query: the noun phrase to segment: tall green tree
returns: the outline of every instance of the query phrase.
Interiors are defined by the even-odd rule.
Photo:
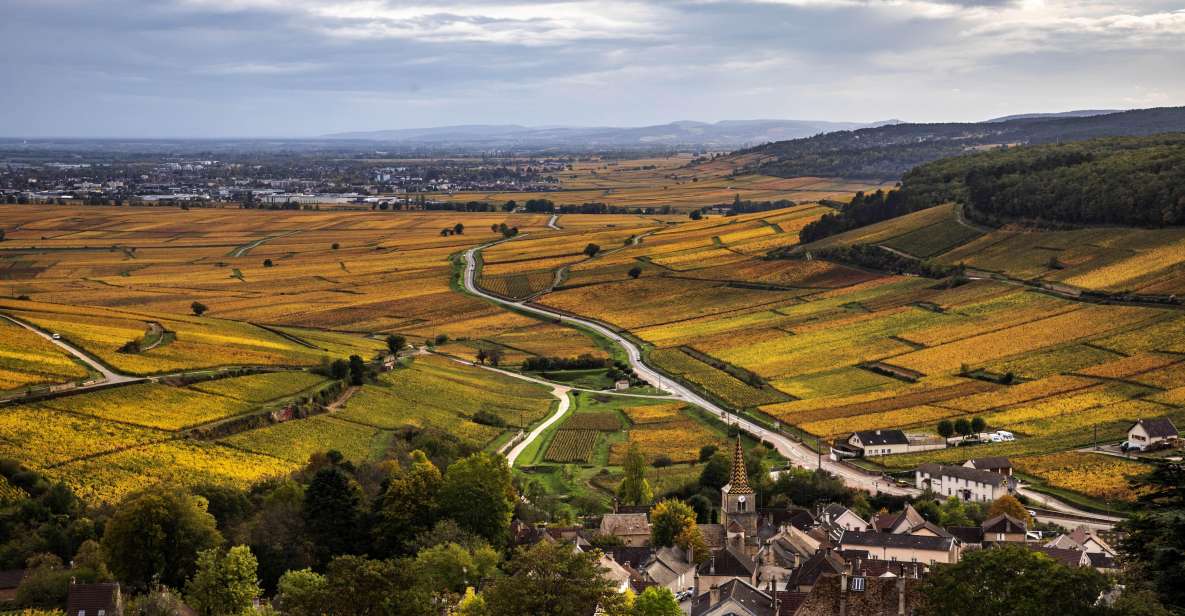
[[[623,463],[624,471],[624,478],[618,489],[617,496],[619,501],[625,505],[638,506],[647,505],[653,501],[653,492],[645,477],[646,467],[646,460],[635,443],[631,443]]]
[[[1143,580],[1150,584],[1166,607],[1185,613],[1185,466],[1179,463],[1164,463],[1157,465],[1148,476],[1139,480],[1136,485],[1143,492],[1139,498],[1141,507],[1119,526],[1125,533],[1120,549],[1131,571],[1131,577]]]
[[[406,346],[406,336],[392,334],[387,336],[386,343],[389,351],[396,354]]]
[[[350,379],[351,385],[358,386],[363,385],[366,374],[366,365],[363,359],[357,355],[352,355],[349,357]]]
[[[63,604],[67,599],[72,571],[66,568],[60,558],[53,554],[43,553],[31,557],[28,561],[25,573],[16,590],[15,597],[17,604],[27,607],[51,608]]]
[[[195,611],[203,616],[236,616],[250,610],[253,602],[262,592],[257,579],[257,561],[247,546],[236,546],[227,551],[216,548],[203,551],[198,555],[196,572],[186,586],[186,598]]]
[[[431,529],[439,517],[438,493],[444,480],[438,468],[429,460],[424,452],[416,450],[411,453],[411,463],[408,468],[392,478],[377,504],[376,521],[372,532],[375,546],[381,555],[394,555],[407,551],[417,535]]]
[[[700,485],[717,493],[722,487],[728,483],[731,477],[731,455],[723,451],[714,451],[701,471],[699,481]]]
[[[652,586],[647,588],[635,598],[630,616],[679,616],[683,614],[673,594],[668,588],[660,586]]]
[[[489,452],[478,452],[455,462],[447,468],[439,494],[440,514],[453,520],[463,529],[481,536],[493,546],[504,546],[508,543],[510,524],[517,496],[505,458]]]
[[[319,559],[324,563],[333,556],[353,553],[357,549],[365,517],[363,508],[364,494],[357,482],[337,465],[322,467],[316,472],[305,491],[302,511],[306,531],[316,547]]]
[[[936,567],[924,581],[920,589],[924,600],[923,615],[928,616],[1044,616],[1051,614],[1085,616],[1102,613],[1095,605],[1100,593],[1110,585],[1103,575],[1087,567],[1068,568],[1042,553],[1032,551],[1022,546],[1012,545],[1000,548],[967,552],[957,564]]]
[[[507,575],[498,579],[483,593],[490,616],[585,616],[599,605],[611,614],[623,600],[610,581],[601,576],[603,571],[595,553],[575,551],[570,544],[541,542],[529,548],[520,548],[505,566]]]
[[[328,583],[325,576],[309,569],[287,571],[279,580],[275,599],[276,607],[287,616],[321,616],[329,611]]]
[[[287,571],[309,568],[316,564],[315,546],[306,531],[303,513],[305,493],[304,486],[290,479],[279,482],[260,496],[256,512],[241,526],[239,531],[259,563],[259,574],[265,591],[273,592],[280,577]]]
[[[442,589],[460,595],[468,587],[491,577],[496,573],[500,555],[486,544],[471,550],[454,543],[449,543],[423,549],[417,554],[414,562],[423,581],[432,589]]]
[[[946,526],[970,526],[973,522],[968,515],[963,501],[957,497],[951,496],[941,503],[939,510],[939,524]]]
[[[220,545],[223,539],[217,529],[215,518],[206,511],[204,501],[179,490],[154,489],[149,491],[132,494],[123,500],[107,523],[102,543],[108,565],[119,580],[134,589],[147,589],[150,583],[156,581],[178,589],[194,572],[199,552]]]
[[[651,545],[656,546],[676,546],[676,540],[685,529],[696,526],[696,515],[694,510],[681,500],[673,499],[664,499],[653,506],[650,511],[651,533]]]
[[[331,601],[329,611],[336,616],[430,616],[439,613],[439,609],[433,609],[432,593],[416,576],[417,571],[411,562],[406,560],[371,560],[357,556],[343,556],[331,561],[326,572],[326,592]]]

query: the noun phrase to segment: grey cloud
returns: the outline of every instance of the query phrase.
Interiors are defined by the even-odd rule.
[[[1185,65],[1178,34],[1146,21],[1174,10],[1168,2],[1132,2],[1079,9],[1047,0],[1052,8],[1031,11],[1014,2],[999,0],[708,2],[621,1],[614,12],[592,1],[557,5],[500,0],[351,3],[310,0],[286,3],[260,0],[7,0],[0,8],[0,29],[9,55],[0,67],[1,135],[310,135],[334,131],[464,123],[583,124],[646,124],[681,119],[715,120],[757,117],[868,120],[898,116],[918,120],[972,119],[1022,111],[1129,106],[1132,100],[1185,100],[1185,76],[1170,67]]]

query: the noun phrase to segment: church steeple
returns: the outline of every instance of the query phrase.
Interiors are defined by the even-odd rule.
[[[736,439],[731,471],[731,478],[728,490],[728,494],[753,494],[754,491],[749,484],[747,477],[747,472],[741,440],[739,433]]]

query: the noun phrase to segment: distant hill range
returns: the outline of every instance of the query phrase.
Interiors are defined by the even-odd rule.
[[[1124,112],[1126,110],[1073,110],[1062,112],[1018,114],[1005,116],[986,120],[986,122],[999,122],[1024,119],[1055,118],[1088,117]]]
[[[567,149],[596,149],[613,148],[636,149],[681,147],[733,149],[839,131],[881,126],[898,122],[894,120],[866,123],[789,120],[747,120],[710,123],[682,121],[659,125],[636,127],[575,127],[571,126],[533,127],[514,125],[467,125],[426,128],[337,133],[323,136],[323,139],[388,143],[409,146],[480,148],[552,147]]]
[[[1046,144],[1112,136],[1142,136],[1160,133],[1185,131],[1185,106],[1126,111],[1113,113],[1081,111],[1064,114],[1039,114],[974,123],[902,123],[830,133],[805,138],[776,142],[737,152],[732,155],[740,171],[751,171],[783,177],[816,176],[858,178],[885,180],[897,179],[915,166],[939,159],[1003,145]]]

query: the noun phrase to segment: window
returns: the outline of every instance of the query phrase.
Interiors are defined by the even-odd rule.
[[[852,577],[850,584],[850,590],[857,592],[863,592],[865,589],[865,577]]]

